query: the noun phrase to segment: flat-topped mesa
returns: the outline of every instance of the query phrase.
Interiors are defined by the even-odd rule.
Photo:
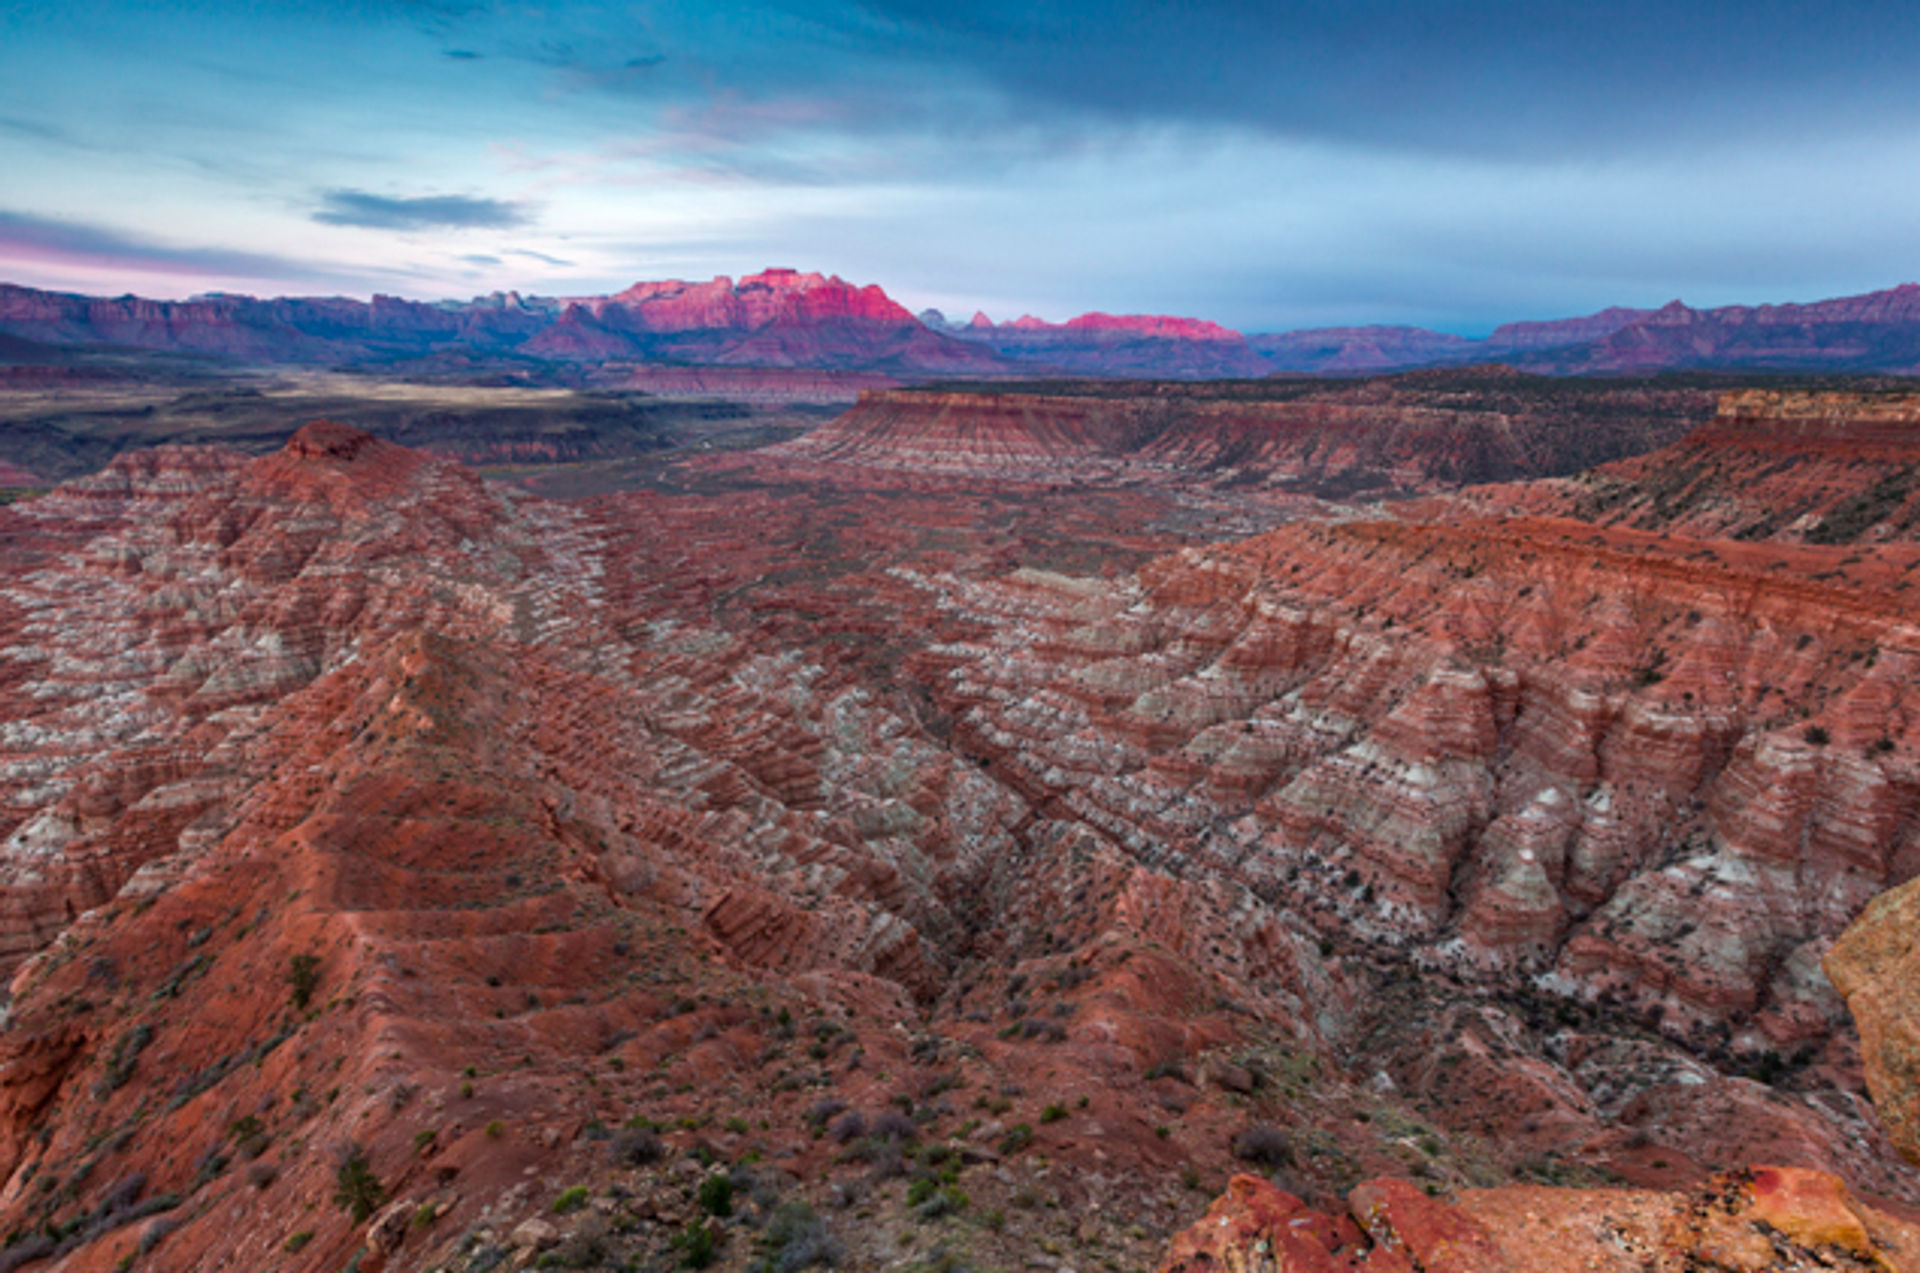
[[[900,390],[864,393],[853,409],[799,440],[766,453],[874,470],[1031,483],[1122,482],[1188,486],[1218,484],[1256,495],[1263,489],[1344,498],[1443,490],[1466,484],[1565,473],[1670,441],[1707,417],[1714,399],[1702,391],[1584,386],[1571,390],[1513,372],[1478,375],[1470,392],[1455,373],[1416,374],[1391,382],[1298,386],[1092,385],[1082,392]]]
[[[1176,316],[1131,314],[1117,315],[1091,311],[1069,320],[1061,327],[1074,331],[1106,331],[1179,340],[1222,341],[1241,341],[1245,339],[1241,333],[1210,321]]]
[[[1872,448],[1892,447],[1904,454],[1920,456],[1920,394],[1876,394],[1748,389],[1723,394],[1709,429],[1745,425],[1745,436],[1758,440],[1762,436],[1812,443],[1849,444]]]
[[[1511,493],[1535,508],[1543,505],[1603,524],[1741,539],[1769,539],[1826,544],[1920,540],[1920,395],[1747,390],[1723,394],[1712,418],[1666,447],[1600,467],[1563,485]],[[1487,498],[1496,503],[1504,494],[1495,490]]]

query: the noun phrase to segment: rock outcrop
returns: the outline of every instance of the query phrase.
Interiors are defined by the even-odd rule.
[[[1895,1146],[1911,1161],[1920,1164],[1920,881],[1911,881],[1874,899],[1828,953],[1823,966],[1858,1024],[1868,1087]]]

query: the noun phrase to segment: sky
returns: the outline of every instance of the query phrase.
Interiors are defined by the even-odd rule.
[[[1387,0],[779,0],[764,4],[449,0],[0,1],[0,280],[80,292],[179,297],[206,291],[464,298],[497,290],[584,296],[663,276],[701,279],[783,265],[881,285],[909,307],[1059,320],[1090,310],[1197,315],[1251,332],[1361,323],[1409,323],[1480,335],[1498,322],[1684,299],[1695,305],[1822,299],[1920,279],[1920,5],[1887,2]]]

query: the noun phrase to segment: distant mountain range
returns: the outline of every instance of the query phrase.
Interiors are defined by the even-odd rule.
[[[1613,375],[1691,369],[1920,373],[1920,284],[1818,303],[1692,309],[1677,301],[1657,310],[1610,308],[1582,318],[1505,324],[1481,340],[1405,326],[1340,327],[1248,336],[1201,319],[1090,313],[1057,325],[1029,317],[996,324],[981,313],[963,324],[930,309],[916,317],[877,286],[856,287],[837,277],[775,268],[737,280],[646,282],[604,297],[544,298],[502,292],[464,302],[418,302],[395,298],[257,298],[222,293],[181,301],[90,297],[0,284],[0,346],[0,364],[23,365],[46,357],[29,344],[132,347],[272,363],[363,365],[460,356],[533,360],[545,363],[783,368],[879,375],[900,379],[1078,376],[1204,379],[1296,374],[1343,376],[1493,362],[1551,375]]]

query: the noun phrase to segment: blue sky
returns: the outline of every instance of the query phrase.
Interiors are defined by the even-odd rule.
[[[463,297],[500,288],[564,295],[614,290],[642,277],[710,277],[784,264],[882,284],[908,305],[1061,319],[1086,310],[1194,314],[1252,331],[1362,322],[1411,322],[1474,334],[1499,321],[1684,299],[1699,305],[1826,297],[1920,278],[1920,7],[1882,3],[1512,3],[1505,0],[1303,0],[1026,4],[1000,0],[792,0],[760,5],[669,3],[524,4],[458,0],[79,3],[0,5],[0,279],[81,291],[176,296],[207,290]]]

